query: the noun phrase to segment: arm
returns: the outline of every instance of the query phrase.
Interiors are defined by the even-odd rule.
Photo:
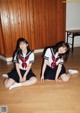
[[[57,70],[55,80],[58,81],[58,76],[61,70],[62,66],[63,65],[59,64]]]
[[[27,80],[26,79],[26,77],[31,68],[32,64],[29,64],[27,68],[25,74],[24,72],[23,81]]]
[[[19,63],[15,63],[16,69],[20,79],[20,82],[22,82],[22,78],[21,73],[19,67]]]
[[[45,59],[44,62],[42,70],[41,81],[45,80],[44,79],[44,74],[47,64],[48,60]]]
[[[26,79],[26,77],[31,68],[32,64],[34,61],[34,53],[31,53],[28,60],[29,62],[29,63],[26,69],[26,72],[24,73],[23,80],[24,82]]]

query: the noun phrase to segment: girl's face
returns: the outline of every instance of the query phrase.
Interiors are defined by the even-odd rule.
[[[60,54],[62,54],[66,53],[67,49],[66,47],[60,47],[58,50],[59,55]]]
[[[28,45],[29,44],[27,44],[24,42],[20,42],[19,46],[22,51],[26,50]]]

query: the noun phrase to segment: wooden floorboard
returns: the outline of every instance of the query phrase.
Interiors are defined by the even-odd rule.
[[[16,88],[10,91],[4,87],[3,83],[3,79],[1,75],[4,73],[6,73],[12,69],[13,65],[14,64],[9,64],[7,65],[5,61],[1,60],[0,61],[0,106],[8,106],[8,113],[80,113],[80,52],[80,48],[75,48],[73,53],[70,53],[69,58],[67,63],[65,63],[66,69],[75,69],[79,71],[79,72],[76,76],[76,74],[72,75],[70,80],[68,82],[64,83],[57,83],[54,81],[46,81],[42,83],[40,81],[40,75],[42,60],[42,54],[37,54],[36,56],[36,60],[32,67],[35,74],[36,74],[38,81],[35,85],[31,86],[22,87]]]

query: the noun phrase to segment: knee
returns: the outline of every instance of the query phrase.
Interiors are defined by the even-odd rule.
[[[8,88],[11,86],[7,83],[4,83],[4,85],[7,89]]]
[[[9,88],[9,85],[7,83],[3,85],[6,86],[4,87]]]
[[[35,84],[37,82],[37,78],[35,76],[33,81],[34,81]]]
[[[37,78],[35,77],[34,78],[33,76],[32,81],[34,85],[37,81]]]
[[[65,82],[66,82],[70,79],[67,77],[66,77],[62,80]]]
[[[67,82],[69,79],[69,77],[65,74],[64,73],[61,77],[64,82]]]

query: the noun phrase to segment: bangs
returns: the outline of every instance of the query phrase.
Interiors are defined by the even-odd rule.
[[[71,48],[70,47],[68,43],[63,43],[62,47],[66,47],[67,50]]]

